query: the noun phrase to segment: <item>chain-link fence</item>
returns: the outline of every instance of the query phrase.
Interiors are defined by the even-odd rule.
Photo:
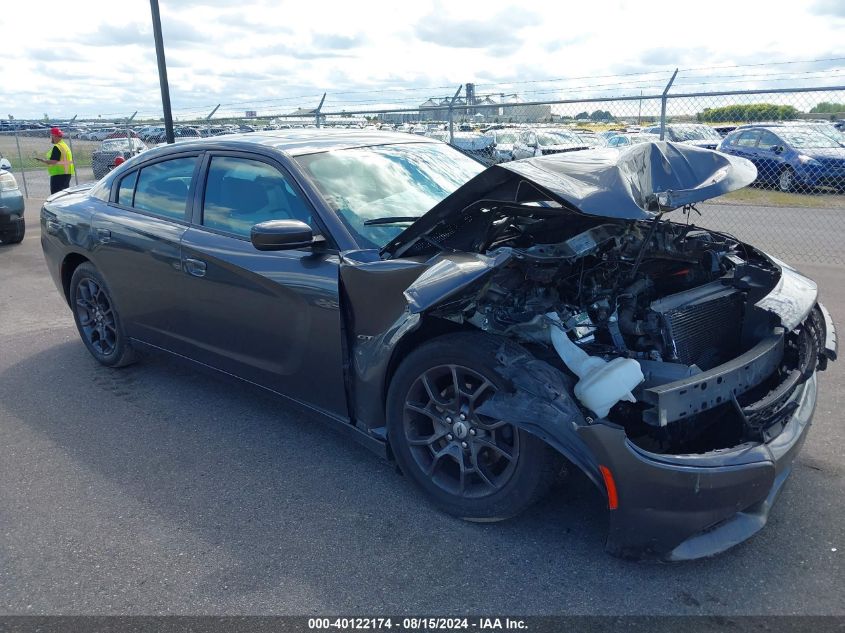
[[[692,222],[726,230],[792,261],[845,263],[845,130],[845,87],[807,88],[685,93],[672,93],[671,83],[661,92],[636,96],[525,101],[517,94],[477,94],[471,83],[451,95],[429,98],[415,107],[337,112],[319,105],[316,109],[239,118],[223,117],[177,122],[173,128],[176,140],[305,127],[385,129],[438,138],[490,165],[534,156],[602,147],[620,148],[643,141],[664,139],[718,150],[749,159],[758,167],[758,177],[751,187],[702,205],[703,216],[690,218]],[[165,141],[164,122],[128,118],[105,124],[100,121],[74,121],[60,123],[74,154],[77,182],[96,180],[112,169],[115,163]],[[29,198],[43,198],[50,194],[46,168],[33,159],[50,151],[49,122],[22,124],[13,121],[0,128],[0,154],[8,158]]]

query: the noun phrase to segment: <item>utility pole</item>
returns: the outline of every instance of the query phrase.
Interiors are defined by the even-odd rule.
[[[166,142],[170,144],[175,142],[173,127],[170,98],[162,33],[158,0],[150,0],[154,35],[160,82],[162,98],[163,112],[165,124]]]

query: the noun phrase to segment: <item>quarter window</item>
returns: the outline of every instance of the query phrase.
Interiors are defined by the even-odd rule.
[[[209,167],[203,206],[203,226],[248,237],[252,226],[265,221],[290,219],[299,220],[312,226],[312,216],[308,205],[278,169],[268,164],[254,160],[234,157],[214,156]]]
[[[131,207],[134,190],[137,181],[138,171],[133,171],[133,172],[123,177],[119,186],[117,200],[116,202],[121,205]]]
[[[153,164],[140,170],[134,198],[134,208],[173,219],[184,220],[187,206],[188,194],[195,166],[197,161],[197,157],[188,157],[169,160]]]

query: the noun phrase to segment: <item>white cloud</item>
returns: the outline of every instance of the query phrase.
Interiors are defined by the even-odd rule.
[[[587,4],[550,3],[545,0],[496,0],[453,2],[426,0],[401,4],[385,0],[362,3],[334,0],[320,2],[237,0],[160,0],[173,107],[177,115],[220,103],[232,111],[258,108],[281,112],[315,104],[324,90],[329,92],[325,107],[371,107],[375,102],[411,106],[430,96],[450,95],[459,84],[476,81],[480,92],[522,92],[529,98],[561,98],[599,87],[592,94],[634,93],[651,84],[658,88],[674,67],[724,67],[740,64],[845,57],[845,46],[833,15],[841,12],[839,3],[770,3],[763,12],[752,3],[712,0],[705,10],[673,0],[646,1],[602,0]],[[0,29],[5,55],[0,111],[20,117],[39,117],[48,106],[52,116],[131,114],[135,109],[154,116],[161,108],[148,0],[77,0],[70,12],[56,0],[48,0],[41,15],[62,15],[61,25],[33,16],[20,1],[5,8]],[[843,61],[779,67],[776,71],[829,69],[831,81],[843,82]],[[707,78],[739,72],[711,70],[681,73],[678,86],[715,82]],[[606,75],[655,71],[660,73],[631,80]],[[525,83],[569,77],[569,82]]]

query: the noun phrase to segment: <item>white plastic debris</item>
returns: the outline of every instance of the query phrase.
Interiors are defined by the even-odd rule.
[[[611,407],[621,400],[637,402],[631,392],[644,378],[639,362],[632,359],[616,358],[608,362],[601,358],[589,355],[570,340],[567,334],[560,327],[551,327],[551,341],[556,351],[568,368],[580,378],[574,389],[576,397],[600,418],[606,417]],[[547,317],[559,324],[561,320],[557,313],[547,313]]]

